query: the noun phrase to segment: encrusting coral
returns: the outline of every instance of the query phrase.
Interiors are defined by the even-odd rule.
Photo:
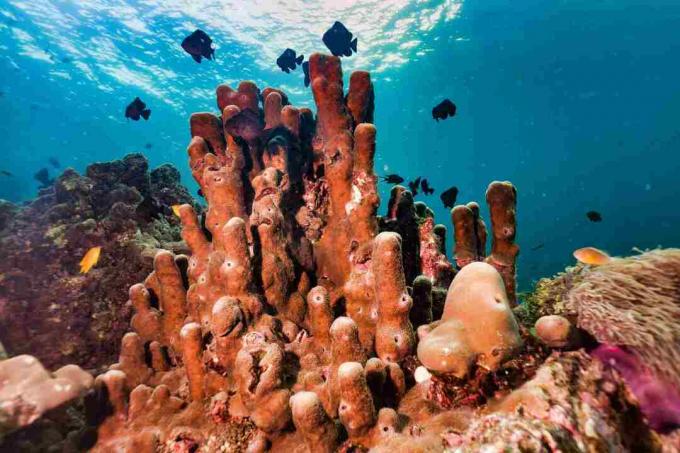
[[[181,252],[187,248],[180,240],[179,222],[170,209],[170,205],[195,202],[180,183],[178,170],[167,164],[150,170],[147,159],[140,154],[131,154],[120,160],[90,164],[82,176],[72,169],[66,169],[51,186],[41,190],[38,198],[26,205],[18,208],[0,231],[0,247],[5,258],[0,263],[0,340],[11,355],[30,354],[36,357],[47,367],[52,369],[72,362],[89,369],[100,369],[115,360],[120,340],[128,328],[132,309],[125,304],[125,294],[131,282],[138,281],[151,272],[154,253],[161,248]],[[86,252],[93,246],[102,246],[100,261],[85,275],[78,273],[78,263]]]
[[[129,289],[130,302],[135,309],[130,331],[122,339],[118,362],[97,377],[86,401],[88,426],[97,432],[96,438],[80,436],[78,444],[94,452],[123,451],[285,451],[314,452],[383,450],[390,444],[399,451],[472,447],[487,440],[540,447],[605,445],[607,436],[624,430],[625,420],[615,415],[621,406],[634,422],[639,419],[632,402],[629,409],[617,376],[604,387],[601,368],[584,353],[558,353],[541,368],[548,351],[515,320],[515,188],[508,182],[492,182],[487,192],[493,241],[490,255],[485,257],[486,229],[475,203],[453,209],[458,270],[446,259],[446,227],[434,224],[433,212],[401,186],[393,188],[385,217],[375,215],[379,204],[373,170],[376,130],[372,124],[374,91],[368,72],[354,72],[345,96],[339,58],[314,53],[309,59],[311,84],[318,113],[292,107],[282,92],[243,81],[236,90],[223,85],[216,90],[219,114],[192,114],[188,164],[208,203],[204,226],[191,204],[179,207],[183,238],[190,253],[157,252],[150,276]],[[590,433],[595,422],[595,439],[565,440],[569,430]],[[542,410],[548,401],[558,401],[556,419]],[[613,438],[611,446],[629,448],[635,440]],[[639,443],[654,435],[641,422]],[[522,428],[528,443],[515,438],[512,427]],[[533,398],[543,386],[549,389],[546,395]],[[576,395],[588,397],[581,406]]]

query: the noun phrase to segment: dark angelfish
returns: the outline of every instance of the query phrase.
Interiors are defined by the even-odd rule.
[[[447,98],[440,103],[432,109],[432,116],[437,122],[441,119],[443,120],[449,117],[455,116],[456,112],[456,105]]]
[[[41,189],[47,187],[48,187],[54,183],[54,179],[49,178],[49,173],[47,168],[43,168],[34,174],[34,179],[38,181],[40,183],[40,187]]]
[[[334,56],[352,56],[352,51],[357,52],[357,44],[358,38],[354,38],[351,32],[340,22],[336,21],[329,30],[325,32],[322,38],[324,43]]]
[[[215,51],[212,45],[212,40],[204,31],[197,29],[182,41],[181,46],[197,63],[201,63],[203,57],[209,60],[213,60]]]
[[[247,142],[251,142],[260,136],[264,126],[262,119],[259,114],[250,109],[245,109],[229,119],[225,122],[224,129],[227,133],[235,137],[239,137]]]
[[[295,50],[288,48],[277,58],[276,63],[283,72],[288,73],[292,70],[296,69],[297,65],[301,65],[304,59],[304,55],[296,56]]]
[[[425,177],[421,182],[421,188],[424,194],[426,195],[430,195],[434,193],[434,189],[429,186],[429,183],[427,179]]]
[[[309,64],[308,60],[302,63],[302,67],[304,75],[304,83],[305,87],[309,87],[310,83]]]
[[[49,158],[48,161],[53,167],[58,168],[61,166],[59,160],[55,157],[53,156]]]
[[[389,184],[399,184],[403,182],[404,178],[397,174],[389,174],[385,176],[380,176],[381,179],[385,182]]]
[[[148,120],[152,110],[146,108],[146,104],[137,96],[126,108],[125,113],[125,117],[134,120],[132,121],[137,121],[141,118]]]
[[[457,187],[454,186],[444,191],[440,194],[440,198],[446,208],[453,208],[456,202],[457,196],[459,191]]]
[[[588,211],[586,214],[587,218],[592,222],[593,222],[597,223],[602,221],[602,217],[600,213],[596,211]]]
[[[408,185],[411,191],[413,196],[417,195],[419,190],[421,179],[421,177],[417,177],[415,180],[408,182]]]

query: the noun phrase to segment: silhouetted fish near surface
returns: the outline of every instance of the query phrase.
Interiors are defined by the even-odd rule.
[[[309,67],[309,63],[310,62],[306,61],[302,63],[302,67],[304,75],[304,83],[305,87],[309,87],[310,83]]]
[[[325,32],[322,38],[324,43],[334,56],[352,56],[352,51],[357,52],[357,44],[358,38],[351,39],[353,38],[352,33],[340,22],[336,21],[329,30]]]
[[[443,203],[446,208],[453,208],[456,202],[457,196],[459,191],[457,187],[454,186],[444,191],[440,194],[440,199]]]
[[[596,211],[588,211],[586,214],[587,218],[592,222],[593,222],[597,223],[602,221],[602,217],[600,213]]]
[[[381,179],[385,182],[389,184],[399,184],[403,182],[404,178],[397,174],[389,174],[385,176],[380,176]]]
[[[48,187],[53,184],[54,180],[50,178],[49,177],[49,173],[47,168],[43,168],[34,174],[34,179],[41,183],[40,188],[43,188]]]
[[[447,98],[440,103],[432,109],[432,116],[437,122],[441,119],[443,120],[449,117],[455,116],[456,112],[456,107],[454,103]]]
[[[137,121],[141,118],[148,120],[152,110],[146,108],[146,104],[137,96],[126,108],[125,113],[125,117],[134,120],[132,121]]]
[[[288,73],[292,70],[296,69],[297,65],[301,65],[304,59],[304,55],[296,56],[296,52],[292,49],[288,48],[277,58],[276,63],[283,72]]]
[[[417,177],[415,180],[408,182],[408,185],[411,191],[413,196],[416,196],[420,187],[421,177]]]
[[[247,142],[252,141],[259,137],[263,129],[264,125],[261,116],[250,109],[245,109],[226,121],[224,125],[224,130],[232,136],[239,137],[247,141]]]
[[[421,188],[424,194],[426,195],[430,195],[434,193],[434,189],[429,186],[429,183],[427,179],[426,178],[421,180]]]
[[[201,63],[203,57],[209,60],[214,59],[214,53],[215,51],[212,47],[212,39],[203,31],[198,29],[183,40],[181,44],[182,48],[198,63]]]
[[[8,177],[10,177],[14,176],[13,173],[10,172],[6,170],[0,170],[0,175]]]
[[[50,157],[48,160],[48,161],[53,167],[58,168],[61,166],[59,160],[55,157]]]

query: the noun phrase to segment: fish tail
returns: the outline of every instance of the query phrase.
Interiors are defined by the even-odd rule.
[[[302,63],[304,59],[304,55],[300,55],[296,60],[297,64],[302,64]]]
[[[141,112],[141,116],[146,120],[148,120],[150,116],[151,112],[151,110],[150,109],[146,109]]]
[[[357,48],[358,38],[355,38],[351,43],[350,45],[354,52],[357,52]]]

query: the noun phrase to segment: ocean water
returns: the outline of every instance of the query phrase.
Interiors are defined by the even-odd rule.
[[[296,106],[313,106],[310,90],[304,87],[301,69],[285,75],[274,62],[287,46],[306,56],[315,51],[327,52],[320,35],[336,20],[342,21],[359,39],[358,54],[342,60],[346,77],[354,68],[371,71],[376,91],[375,123],[378,129],[377,173],[427,177],[437,191],[431,197],[417,196],[435,210],[438,222],[450,226],[449,214],[437,194],[454,184],[461,190],[457,202],[484,201],[485,187],[493,180],[511,180],[518,188],[519,289],[528,290],[533,279],[554,273],[574,262],[571,252],[580,246],[596,246],[617,255],[630,253],[633,247],[680,246],[680,0],[475,0],[445,1],[381,0],[212,1],[0,0],[0,117],[1,169],[14,173],[12,177],[0,176],[0,197],[17,203],[35,197],[38,185],[32,175],[43,166],[56,173],[47,161],[51,156],[81,172],[90,162],[117,159],[131,152],[143,152],[154,166],[168,161],[176,165],[193,194],[197,188],[188,170],[185,149],[189,141],[188,118],[193,111],[217,111],[213,92],[218,83],[236,84],[244,79],[284,89]],[[179,47],[183,38],[197,28],[205,30],[215,42],[216,60],[197,64]],[[124,107],[137,95],[153,110],[149,121],[126,121]],[[457,117],[436,123],[431,116],[431,107],[448,97],[458,106]],[[601,212],[604,221],[592,224],[584,214],[592,209]],[[389,187],[381,184],[381,197],[385,205]]]

